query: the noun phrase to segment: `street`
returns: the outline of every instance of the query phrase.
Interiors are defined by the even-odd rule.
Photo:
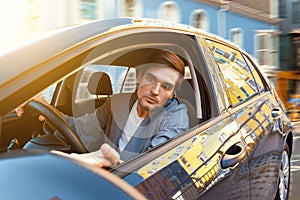
[[[292,175],[291,180],[291,186],[289,198],[291,200],[298,200],[300,196],[300,189],[299,191],[300,185],[300,122],[298,122],[293,125],[294,129],[294,136],[293,151],[291,163],[291,171]]]

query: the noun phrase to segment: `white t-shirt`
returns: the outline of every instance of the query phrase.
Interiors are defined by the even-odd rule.
[[[122,134],[119,140],[119,147],[120,151],[123,151],[126,146],[144,119],[144,118],[139,117],[137,111],[137,101],[136,101],[133,106],[131,110],[128,118],[124,127],[123,133]]]

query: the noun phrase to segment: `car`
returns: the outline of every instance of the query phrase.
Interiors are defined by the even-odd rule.
[[[4,199],[36,198],[59,199],[123,199],[128,198],[139,199],[143,198],[152,199],[288,199],[291,175],[290,168],[293,145],[292,125],[287,115],[287,111],[270,82],[250,55],[239,47],[219,37],[189,26],[155,19],[133,18],[117,18],[96,21],[70,27],[1,55],[0,60],[1,71],[0,78],[0,118],[1,126],[0,151],[0,177],[0,196]],[[162,48],[174,52],[185,62],[185,74],[180,91],[176,95],[179,101],[188,107],[189,129],[166,141],[113,167],[101,169],[76,160],[51,153],[51,149],[68,153],[84,153],[88,152],[81,140],[68,125],[56,112],[61,112],[74,117],[78,117],[93,112],[113,95],[120,93],[130,93],[136,90],[137,80],[137,67],[146,63],[149,56]],[[43,95],[52,106],[47,106],[31,99],[37,95]],[[45,131],[45,125],[61,131],[62,136]],[[22,105],[26,105],[24,115],[19,117],[14,110]],[[46,123],[37,120],[39,115],[46,117]]]

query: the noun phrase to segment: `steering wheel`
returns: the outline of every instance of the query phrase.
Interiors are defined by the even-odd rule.
[[[66,140],[68,144],[70,144],[73,150],[78,153],[85,153],[89,152],[87,150],[78,136],[74,132],[72,129],[65,120],[61,117],[60,112],[54,107],[37,101],[31,100],[33,101],[28,102],[27,107],[32,110],[36,111],[47,119],[47,122],[51,124],[53,126],[63,135]]]

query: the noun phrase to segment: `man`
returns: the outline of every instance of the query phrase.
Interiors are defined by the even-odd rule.
[[[187,112],[187,108],[184,104],[180,104],[177,99],[175,94],[183,79],[184,73],[184,63],[175,53],[165,50],[158,50],[155,54],[150,57],[150,62],[137,69],[137,80],[138,86],[136,92],[132,94],[115,94],[100,107],[96,109],[94,113],[75,118],[63,115],[63,117],[77,133],[86,147],[90,152],[99,150],[101,144],[108,143],[114,149],[120,153],[121,160],[126,160],[155,146],[156,146],[181,133],[189,128],[189,121]],[[106,156],[102,153],[100,157],[104,155],[108,160],[117,160],[114,152],[112,157]]]

